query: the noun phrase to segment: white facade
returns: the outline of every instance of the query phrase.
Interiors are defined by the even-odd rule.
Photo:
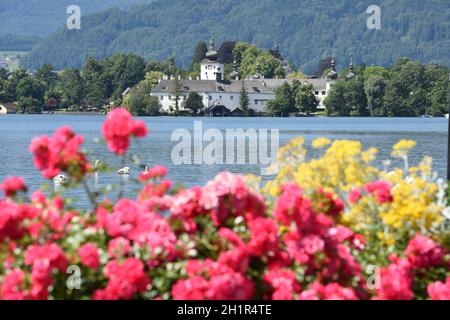
[[[211,107],[217,105],[223,105],[232,111],[240,107],[240,92],[233,93],[213,92],[197,92],[202,98],[203,104],[205,108]],[[249,108],[250,108],[258,112],[264,112],[268,101],[275,98],[275,93],[249,93]],[[152,92],[151,95],[158,97],[160,102],[162,111],[168,112],[175,107],[175,95],[165,92]],[[190,93],[182,93],[179,97],[179,105],[181,109],[189,94]]]
[[[206,109],[218,105],[222,105],[232,111],[240,107],[240,94],[242,89],[242,85],[245,84],[249,99],[249,108],[259,112],[265,112],[268,101],[276,98],[275,89],[279,87],[285,82],[291,83],[296,79],[263,79],[222,81],[204,80],[181,80],[181,93],[179,97],[179,107],[182,108],[190,92],[197,92],[202,98],[203,104]],[[168,112],[175,107],[175,97],[173,93],[174,81],[170,80],[163,80],[152,90],[151,95],[159,97],[162,111]],[[325,110],[324,101],[328,94],[334,81],[325,79],[297,79],[304,85],[312,84],[314,89],[314,93],[318,101],[318,110]]]
[[[201,80],[218,80],[223,81],[224,79],[224,65],[218,62],[205,60],[201,64]]]

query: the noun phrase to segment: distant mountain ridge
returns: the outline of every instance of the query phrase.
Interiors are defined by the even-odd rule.
[[[335,55],[341,68],[347,66],[350,62],[383,65],[390,65],[400,57],[405,56],[428,63],[450,64],[450,7],[447,0],[360,0],[201,0],[165,0],[152,4],[132,7],[127,10],[111,9],[83,17],[81,30],[77,31],[62,29],[42,40],[23,61],[24,66],[36,68],[45,63],[53,63],[55,68],[80,67],[88,56],[102,58],[117,52],[129,52],[138,54],[149,60],[160,60],[175,54],[179,64],[184,67],[190,65],[194,47],[198,41],[206,41],[214,32],[218,44],[227,40],[245,41],[267,49],[276,44],[280,45],[282,56],[309,73],[316,67],[319,60],[328,55]],[[367,8],[375,2],[381,7],[382,30],[371,30],[367,28]]]
[[[87,15],[91,13],[101,11],[112,7],[116,7],[125,9],[134,5],[152,2],[152,0],[57,0],[0,0],[0,19],[1,23],[0,30],[0,34],[4,34],[19,35],[31,37],[43,37],[55,31],[60,27],[64,25],[68,15],[66,12],[67,7],[74,4],[80,7],[82,15]]]

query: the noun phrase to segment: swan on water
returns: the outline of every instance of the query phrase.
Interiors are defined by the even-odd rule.
[[[55,184],[59,185],[66,182],[67,180],[66,176],[62,174],[60,174],[56,176],[53,179],[53,180]]]
[[[116,172],[121,175],[126,175],[130,174],[130,169],[129,167],[125,167],[120,169]]]

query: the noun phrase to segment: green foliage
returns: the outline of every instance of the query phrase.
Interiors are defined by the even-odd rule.
[[[150,89],[154,89],[152,88],[157,85],[159,80],[163,79],[164,75],[164,73],[160,71],[148,71],[145,75],[145,81],[147,85],[148,85]]]
[[[189,110],[193,115],[197,115],[198,114],[200,110],[202,110],[204,106],[202,100],[201,96],[196,92],[190,92],[185,104],[185,109]]]
[[[313,0],[309,1],[285,0],[281,2],[273,0],[257,1],[249,0],[168,0],[148,5],[133,7],[126,11],[112,9],[89,15],[83,15],[82,29],[75,32],[63,28],[39,42],[28,57],[23,60],[24,65],[33,68],[50,62],[58,69],[71,66],[80,68],[89,56],[99,59],[117,52],[131,52],[150,60],[162,60],[176,53],[178,65],[188,69],[192,63],[192,54],[197,43],[208,39],[213,31],[219,43],[229,39],[250,42],[259,47],[267,49],[272,48],[275,42],[279,44],[282,56],[308,74],[314,72],[320,59],[332,54],[336,55],[340,66],[348,65],[352,56],[356,63],[387,66],[394,63],[399,57],[404,56],[427,63],[449,64],[450,25],[448,0],[425,1],[421,0],[398,1],[394,0],[381,0],[376,3],[382,8],[382,30],[370,30],[366,27],[368,15],[364,13],[373,2],[369,0],[356,1],[342,0]],[[39,20],[32,20],[33,30],[43,29],[49,16],[54,20],[59,14],[42,13],[41,0]],[[104,1],[91,1],[81,8],[103,5]],[[26,6],[27,19],[23,23],[31,24],[28,15],[33,12]],[[9,28],[10,24],[2,19],[2,24]],[[14,6],[20,4],[15,0]]]
[[[41,100],[35,99],[31,97],[20,97],[19,101],[18,102],[18,109],[19,113],[33,114],[34,113],[41,113],[43,109],[43,105]]]
[[[244,113],[246,116],[249,112],[249,104],[250,104],[248,92],[245,83],[245,81],[242,81],[242,84],[240,94],[240,107],[241,109]]]
[[[271,115],[284,117],[288,116],[290,112],[296,111],[295,107],[296,103],[295,98],[295,93],[293,89],[290,84],[286,82],[275,90],[276,98],[268,101],[267,110]]]
[[[367,99],[364,87],[364,83],[362,77],[358,76],[350,80],[341,80],[336,82],[333,86],[324,102],[327,110],[327,115],[334,116],[368,116],[367,103]]]
[[[341,80],[335,83],[325,102],[328,115],[341,116],[363,116],[368,115],[380,117],[402,117],[427,115],[436,116],[444,116],[448,111],[448,103],[447,96],[449,80],[448,78],[450,70],[448,67],[431,64],[427,65],[401,57],[393,66],[386,68],[373,66],[369,67],[359,66],[355,72],[360,75],[350,80]],[[345,75],[348,71],[344,71],[341,75]]]
[[[158,97],[152,96],[150,94],[151,89],[147,82],[142,81],[128,94],[124,100],[124,103],[132,114],[136,116],[157,116],[161,113],[159,111],[161,107],[159,101]]]
[[[60,75],[60,80],[58,86],[62,94],[62,99],[67,107],[68,106],[81,105],[84,95],[84,87],[82,78],[79,70],[71,68],[72,69],[67,69],[63,71]]]
[[[276,58],[269,53],[255,46],[245,43],[237,43],[233,51],[233,54],[239,64],[239,72],[241,77],[245,77],[254,75],[258,72],[266,78],[284,77],[285,75],[284,71],[282,67],[282,61]]]
[[[198,64],[204,59],[206,54],[208,50],[207,46],[205,42],[202,41],[198,43],[195,49],[192,61],[192,69],[194,69],[194,65]]]
[[[317,111],[318,101],[314,94],[314,90],[313,85],[305,85],[299,86],[298,90],[294,90],[295,98],[295,105],[299,112],[308,114],[313,113]]]

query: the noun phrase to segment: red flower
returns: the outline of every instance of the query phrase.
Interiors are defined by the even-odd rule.
[[[25,192],[27,191],[27,187],[25,184],[24,179],[23,179],[19,177],[9,177],[4,180],[2,184],[0,184],[0,188],[4,193],[6,197],[10,197],[15,196],[17,192],[21,191]]]
[[[349,199],[350,204],[354,204],[358,202],[361,198],[362,196],[362,192],[360,188],[355,188],[350,192],[348,196],[348,201]]]
[[[3,280],[1,284],[0,298],[3,300],[25,300],[29,299],[29,295],[23,288],[25,284],[25,273],[19,269],[15,269],[4,276]]]
[[[381,286],[378,290],[378,295],[377,299],[386,300],[409,300],[413,299],[412,283],[413,281],[410,263],[405,259],[398,259],[387,267],[381,270],[380,284]]]
[[[366,184],[365,189],[367,192],[375,196],[378,202],[381,204],[394,201],[393,200],[393,198],[391,194],[391,186],[388,182],[382,181],[377,181]]]
[[[429,295],[432,300],[450,300],[450,277],[448,277],[445,283],[439,282],[434,283],[429,285],[427,290]]]
[[[145,182],[151,179],[156,178],[161,178],[167,175],[168,171],[164,166],[162,166],[158,165],[140,174],[139,178],[141,182]]]
[[[413,268],[429,268],[442,266],[444,263],[444,258],[447,252],[444,248],[443,248],[430,238],[417,234],[409,243],[405,252],[405,254],[410,262]]]
[[[261,216],[265,213],[265,206],[264,201],[260,195],[255,194],[249,189],[243,176],[235,175],[228,172],[221,172],[214,180],[209,182],[203,189],[200,202],[204,209],[211,212],[212,219],[215,226],[221,226],[230,218],[240,216],[244,217],[248,220]]]
[[[325,285],[320,284],[319,282],[316,282],[311,285],[309,289],[301,293],[299,299],[302,300],[358,300],[357,296],[353,289],[349,288],[343,288],[340,284],[336,283],[332,283]]]
[[[300,293],[301,287],[297,281],[296,276],[294,272],[290,270],[274,270],[270,271],[264,275],[263,280],[269,284],[273,288],[272,297],[273,300],[293,300],[296,294]]]
[[[79,150],[85,139],[79,135],[75,135],[69,127],[63,127],[58,129],[57,129],[51,138],[44,136],[33,139],[29,149],[34,155],[34,162],[35,166],[45,178],[52,179],[63,171],[68,173],[73,178],[76,180],[80,180],[84,177],[85,173],[89,171],[91,167],[87,161],[85,154]]]
[[[132,299],[135,295],[146,291],[151,280],[145,272],[144,269],[144,265],[140,260],[133,258],[128,258],[123,263],[113,260],[106,265],[104,270],[105,276],[109,280],[106,288],[96,291],[93,296],[93,299],[98,300],[127,300]]]
[[[83,264],[87,267],[91,269],[97,269],[100,265],[100,259],[98,249],[96,245],[91,243],[89,243],[84,245],[78,249],[78,254],[82,263]]]
[[[127,255],[127,254],[131,252],[131,249],[130,242],[126,239],[122,237],[119,237],[109,241],[108,246],[108,255],[113,258],[120,258]]]
[[[143,137],[148,134],[148,130],[146,127],[144,122],[134,120],[128,110],[124,108],[118,108],[113,110],[109,113],[105,122],[104,122],[101,130],[110,150],[120,155],[124,154],[128,150],[131,136],[138,137]]]

